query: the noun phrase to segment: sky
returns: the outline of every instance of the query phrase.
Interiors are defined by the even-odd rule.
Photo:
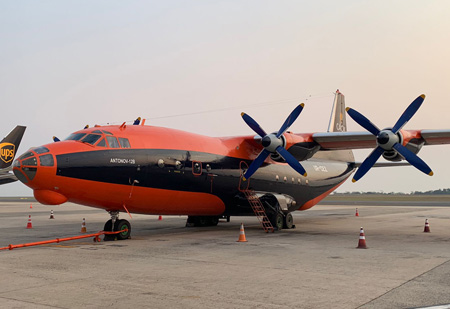
[[[449,1],[366,1],[362,0],[320,1],[249,1],[132,1],[107,0],[101,1],[12,1],[0,0],[0,99],[2,110],[1,133],[4,137],[16,124],[27,125],[27,130],[19,148],[19,154],[32,147],[52,142],[53,135],[63,138],[89,124],[118,124],[142,116],[148,124],[179,129],[210,136],[233,136],[254,134],[239,116],[242,111],[248,112],[267,131],[276,131],[298,103],[305,102],[305,109],[290,130],[299,133],[326,132],[335,91],[339,89],[346,97],[346,104],[362,113],[381,128],[393,125],[404,110],[419,95],[425,92],[427,96],[420,110],[404,129],[449,129],[450,95],[448,89],[450,78]],[[338,192],[355,191],[410,192],[450,187],[448,158],[450,154],[450,146],[423,147],[420,157],[430,165],[436,175],[429,177],[411,167],[382,168],[374,169],[354,185],[350,180],[339,188]],[[20,182],[0,186],[0,196],[31,195],[32,191]],[[348,119],[348,131],[364,131],[353,120]],[[356,159],[361,162],[371,150],[357,150]]]

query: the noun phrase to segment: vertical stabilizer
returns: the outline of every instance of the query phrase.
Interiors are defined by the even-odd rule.
[[[16,153],[24,133],[26,127],[22,126],[16,126],[16,128],[11,131],[0,143],[0,168],[5,168],[11,165]]]
[[[345,98],[343,94],[338,90],[335,92],[335,97],[331,115],[328,130],[328,132],[346,132],[347,130],[345,104]],[[323,159],[328,159],[347,162],[354,162],[354,156],[352,150],[334,150],[332,151],[318,152],[315,157]]]
[[[347,130],[346,120],[345,101],[345,97],[338,89],[335,94],[335,98],[331,115],[328,130],[328,132],[346,132]]]

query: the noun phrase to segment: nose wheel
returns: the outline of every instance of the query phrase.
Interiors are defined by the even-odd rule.
[[[127,220],[123,219],[119,219],[119,212],[117,211],[110,211],[109,214],[111,215],[111,219],[106,222],[104,226],[104,231],[107,232],[115,232],[120,231],[125,229],[128,230],[120,233],[114,234],[109,235],[107,234],[104,235],[104,241],[109,241],[129,239],[131,234],[131,225]]]

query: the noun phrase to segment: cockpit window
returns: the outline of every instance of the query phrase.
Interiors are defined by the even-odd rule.
[[[118,148],[120,147],[118,142],[116,138],[112,136],[106,136],[106,138],[108,142],[110,148]]]
[[[21,158],[21,160],[32,156],[35,154],[30,151],[26,153],[19,157],[20,160]]]
[[[54,166],[54,160],[52,155],[51,154],[47,154],[39,157],[40,161],[40,165],[43,166]]]
[[[72,140],[77,141],[82,139],[86,134],[87,133],[74,133],[70,135],[64,140]]]
[[[123,148],[131,148],[129,141],[127,138],[121,138],[119,137],[120,146]]]
[[[103,133],[99,130],[95,130],[91,132],[94,133],[102,134]]]
[[[107,147],[106,142],[104,138],[102,138],[97,144],[96,146],[103,147]]]
[[[107,135],[114,135],[112,133],[108,131],[102,130],[103,133]]]
[[[49,152],[49,149],[45,147],[39,147],[32,150],[38,154],[41,154]]]
[[[88,134],[88,135],[84,137],[81,141],[92,145],[96,143],[95,142],[101,138],[101,135],[95,134]]]

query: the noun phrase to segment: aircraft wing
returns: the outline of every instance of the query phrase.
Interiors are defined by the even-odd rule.
[[[326,132],[324,133],[315,133],[311,134],[311,137],[314,142],[319,145],[321,150],[359,149],[370,148],[375,148],[377,145],[375,136],[368,132]],[[404,138],[404,145],[410,144],[419,145],[431,145],[450,144],[450,130],[402,130],[401,132]]]

